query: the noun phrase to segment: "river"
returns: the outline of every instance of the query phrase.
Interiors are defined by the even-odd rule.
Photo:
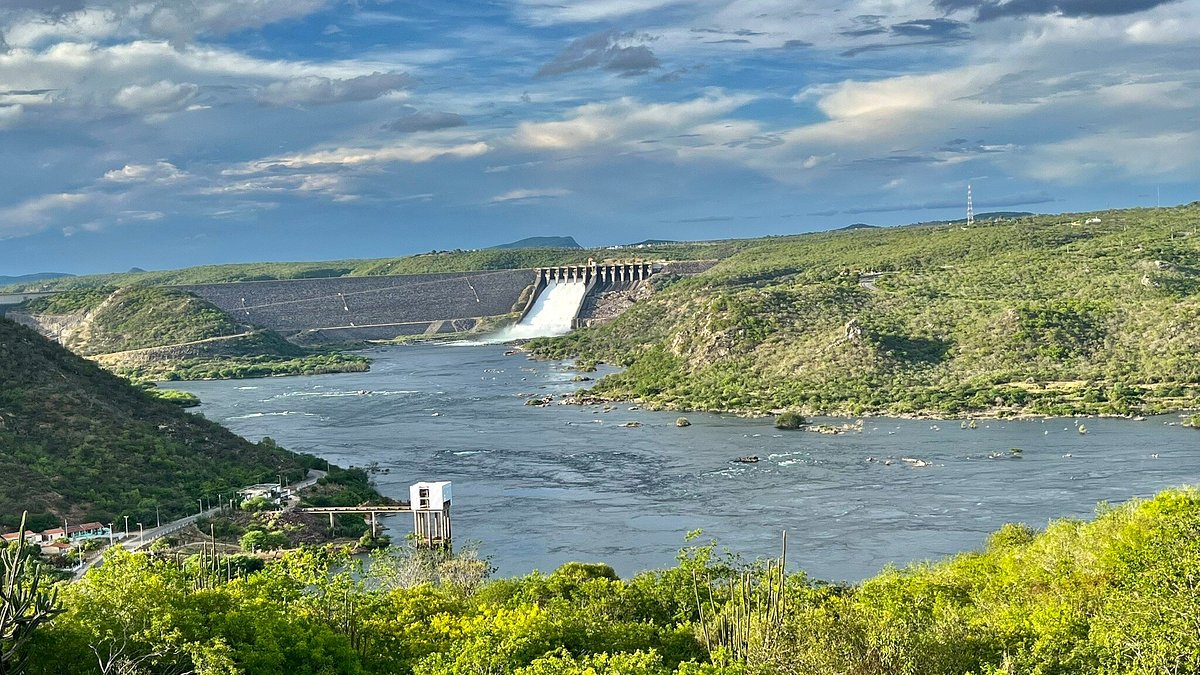
[[[531,361],[500,346],[427,344],[374,349],[370,373],[162,384],[198,394],[204,403],[198,412],[254,441],[268,435],[292,450],[312,453],[341,465],[380,466],[376,486],[385,495],[406,499],[408,484],[421,480],[453,480],[455,542],[476,541],[504,576],[547,571],[569,560],[607,561],[622,575],[671,564],[688,531],[696,529],[747,557],[777,555],[781,530],[788,530],[789,562],[818,578],[855,581],[871,575],[888,563],[904,564],[983,546],[988,533],[1009,521],[1043,527],[1051,517],[1090,517],[1099,501],[1119,502],[1197,480],[1200,470],[1200,432],[1180,427],[1175,415],[1144,420],[1086,419],[1087,435],[1078,433],[1073,419],[982,421],[971,431],[958,423],[868,417],[861,432],[838,435],[775,431],[770,420],[687,413],[691,427],[676,428],[677,413],[557,405],[544,408],[523,405],[522,395],[567,393],[581,387],[568,363]],[[406,534],[412,522],[401,516],[387,521],[396,537]],[[758,455],[758,464],[740,464],[732,459]],[[1006,457],[1010,448],[1022,448],[1021,458]],[[920,467],[901,458],[919,459],[929,465]]]

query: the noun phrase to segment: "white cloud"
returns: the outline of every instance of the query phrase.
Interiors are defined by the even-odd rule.
[[[149,85],[132,85],[122,88],[113,98],[114,104],[127,110],[139,112],[163,112],[181,110],[196,96],[199,88],[193,83],[176,83],[163,80]]]
[[[568,120],[547,122],[523,122],[517,128],[514,140],[519,147],[541,150],[572,150],[602,143],[623,143],[666,135],[690,132],[697,126],[733,111],[756,98],[748,94],[728,94],[714,90],[699,98],[686,102],[645,104],[628,97],[611,102],[586,104],[575,109]]]
[[[377,148],[340,148],[266,158],[248,163],[244,166],[223,171],[223,175],[243,175],[281,169],[301,169],[315,167],[352,167],[400,162],[421,163],[444,157],[467,158],[481,155],[489,151],[490,147],[484,141],[450,146],[418,145],[396,145]]]
[[[146,183],[165,184],[177,182],[186,178],[187,174],[169,162],[160,160],[152,164],[129,164],[120,169],[111,170],[106,172],[103,177],[103,181],[121,183]]]
[[[14,125],[19,121],[22,116],[25,108],[19,104],[14,105],[0,106],[0,128],[3,128]]]
[[[329,0],[205,0],[201,2],[159,2],[157,7],[147,15],[145,26],[151,32],[176,39],[189,38],[198,34],[226,34],[249,28],[255,28],[286,20],[301,18],[317,11],[330,4]]]
[[[562,197],[571,194],[570,190],[558,188],[543,188],[541,189],[516,189],[495,196],[489,200],[489,203],[494,204],[519,201],[533,201],[543,199]]]
[[[521,0],[518,14],[534,25],[552,25],[562,23],[607,22],[632,14],[650,11],[673,5],[684,4],[684,0],[569,0],[551,3],[540,0]]]
[[[397,72],[375,72],[370,74],[344,79],[337,79],[312,75],[269,84],[258,93],[257,98],[263,102],[278,105],[311,104],[330,104],[334,103],[372,100],[411,86],[413,80],[409,75]]]
[[[1039,180],[1070,184],[1077,184],[1094,177],[1109,178],[1120,176],[1138,179],[1168,175],[1174,172],[1187,171],[1193,174],[1200,169],[1200,131],[1190,130],[1140,136],[1114,132],[1078,137],[1059,142],[1040,145],[1033,149],[1027,157],[1018,157],[1013,170]]]
[[[63,212],[77,209],[92,201],[92,196],[84,193],[59,193],[43,195],[29,199],[10,207],[0,208],[0,239],[28,235],[53,227],[56,217]]]
[[[199,35],[221,35],[306,16],[331,4],[331,0],[152,0],[101,0],[88,3],[89,7],[51,13],[18,12],[1,35],[10,46],[31,47],[58,40],[81,41],[102,40],[119,37],[158,37],[187,42]],[[0,5],[0,19],[4,18],[3,9]]]

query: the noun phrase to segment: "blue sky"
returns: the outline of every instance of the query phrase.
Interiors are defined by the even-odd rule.
[[[884,225],[962,216],[967,183],[974,186],[976,209],[1053,212],[1188,202],[1200,198],[1200,0],[492,0],[0,0],[0,274],[58,271],[82,273],[227,262],[395,256],[435,249],[475,248],[535,235],[572,235],[584,245],[796,233],[865,222]]]

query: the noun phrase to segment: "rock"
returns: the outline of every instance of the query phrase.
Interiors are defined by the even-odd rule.
[[[691,426],[691,422],[685,417],[678,417],[675,423],[676,427],[680,427],[681,428]]]
[[[760,461],[760,457],[751,455],[753,456],[745,456],[739,457],[731,461],[734,463],[752,464]]]
[[[857,341],[861,339],[864,331],[861,325],[856,319],[851,319],[844,325],[844,339],[848,341]]]
[[[642,426],[641,422],[635,421],[626,422],[621,424],[620,426],[626,428],[638,428]]]

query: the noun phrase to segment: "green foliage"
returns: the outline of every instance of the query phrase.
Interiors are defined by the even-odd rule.
[[[783,580],[768,563],[745,563],[709,544],[684,548],[675,567],[621,580],[604,564],[570,563],[551,573],[484,582],[479,573],[487,567],[472,549],[455,556],[406,548],[376,552],[365,568],[329,548],[288,552],[269,564],[243,557],[217,562],[218,578],[204,577],[203,566],[116,551],[78,582],[62,588],[63,614],[33,637],[29,673],[95,673],[101,664],[139,664],[147,672],[324,673],[586,675],[764,675],[777,673],[885,675],[1181,673],[1200,671],[1200,588],[1200,490],[1168,490],[1151,499],[1101,509],[1094,522],[1056,521],[1043,532],[1012,524],[994,533],[983,550],[902,569],[890,568],[857,585],[828,585],[795,573]],[[735,653],[726,644],[733,620],[744,643]],[[265,541],[270,534],[257,529],[246,536]]]
[[[808,424],[808,420],[798,413],[792,412],[785,412],[776,416],[774,425],[777,429],[786,430],[796,430]]]
[[[245,511],[252,512],[260,512],[277,509],[276,505],[265,497],[261,496],[257,496],[246,500],[241,503],[240,508]]]
[[[242,549],[248,552],[267,551],[285,547],[290,543],[285,532],[274,530],[250,529],[241,537],[240,542]]]
[[[184,408],[197,407],[202,404],[198,396],[190,392],[179,390],[160,389],[156,387],[152,387],[146,390],[150,395],[160,400],[172,403]]]
[[[218,355],[204,358],[190,358],[179,361],[165,360],[133,365],[117,365],[112,367],[113,372],[136,381],[156,380],[177,381],[224,379],[239,379],[291,375],[311,375],[346,372],[366,372],[369,368],[370,361],[363,357],[349,354],[319,353],[296,357],[283,357],[269,353],[230,357]]]
[[[26,302],[23,308],[30,312],[59,315],[94,309],[118,289],[114,286],[101,285],[78,288],[64,293],[51,296],[33,299]]]
[[[670,283],[658,282],[659,291],[610,323],[528,343],[534,354],[590,365],[601,361],[626,368],[599,381],[591,393],[610,399],[639,399],[648,405],[672,409],[720,410],[759,414],[786,408],[807,414],[922,413],[956,415],[979,410],[1003,414],[1143,414],[1200,405],[1200,238],[1191,235],[1200,221],[1200,204],[1183,207],[1013,218],[968,228],[946,223],[819,233],[754,241],[702,274]]]
[[[317,465],[316,457],[296,455],[271,444],[252,444],[220,426],[159,399],[11,321],[0,319],[0,468],[0,527],[13,528],[22,509],[30,512],[30,526],[38,530],[60,524],[65,516],[73,522],[96,521],[109,522],[125,514],[135,522],[155,522],[156,508],[163,521],[195,512],[200,496],[211,499],[246,485],[276,479],[282,473],[294,480],[303,477],[308,467]]]

